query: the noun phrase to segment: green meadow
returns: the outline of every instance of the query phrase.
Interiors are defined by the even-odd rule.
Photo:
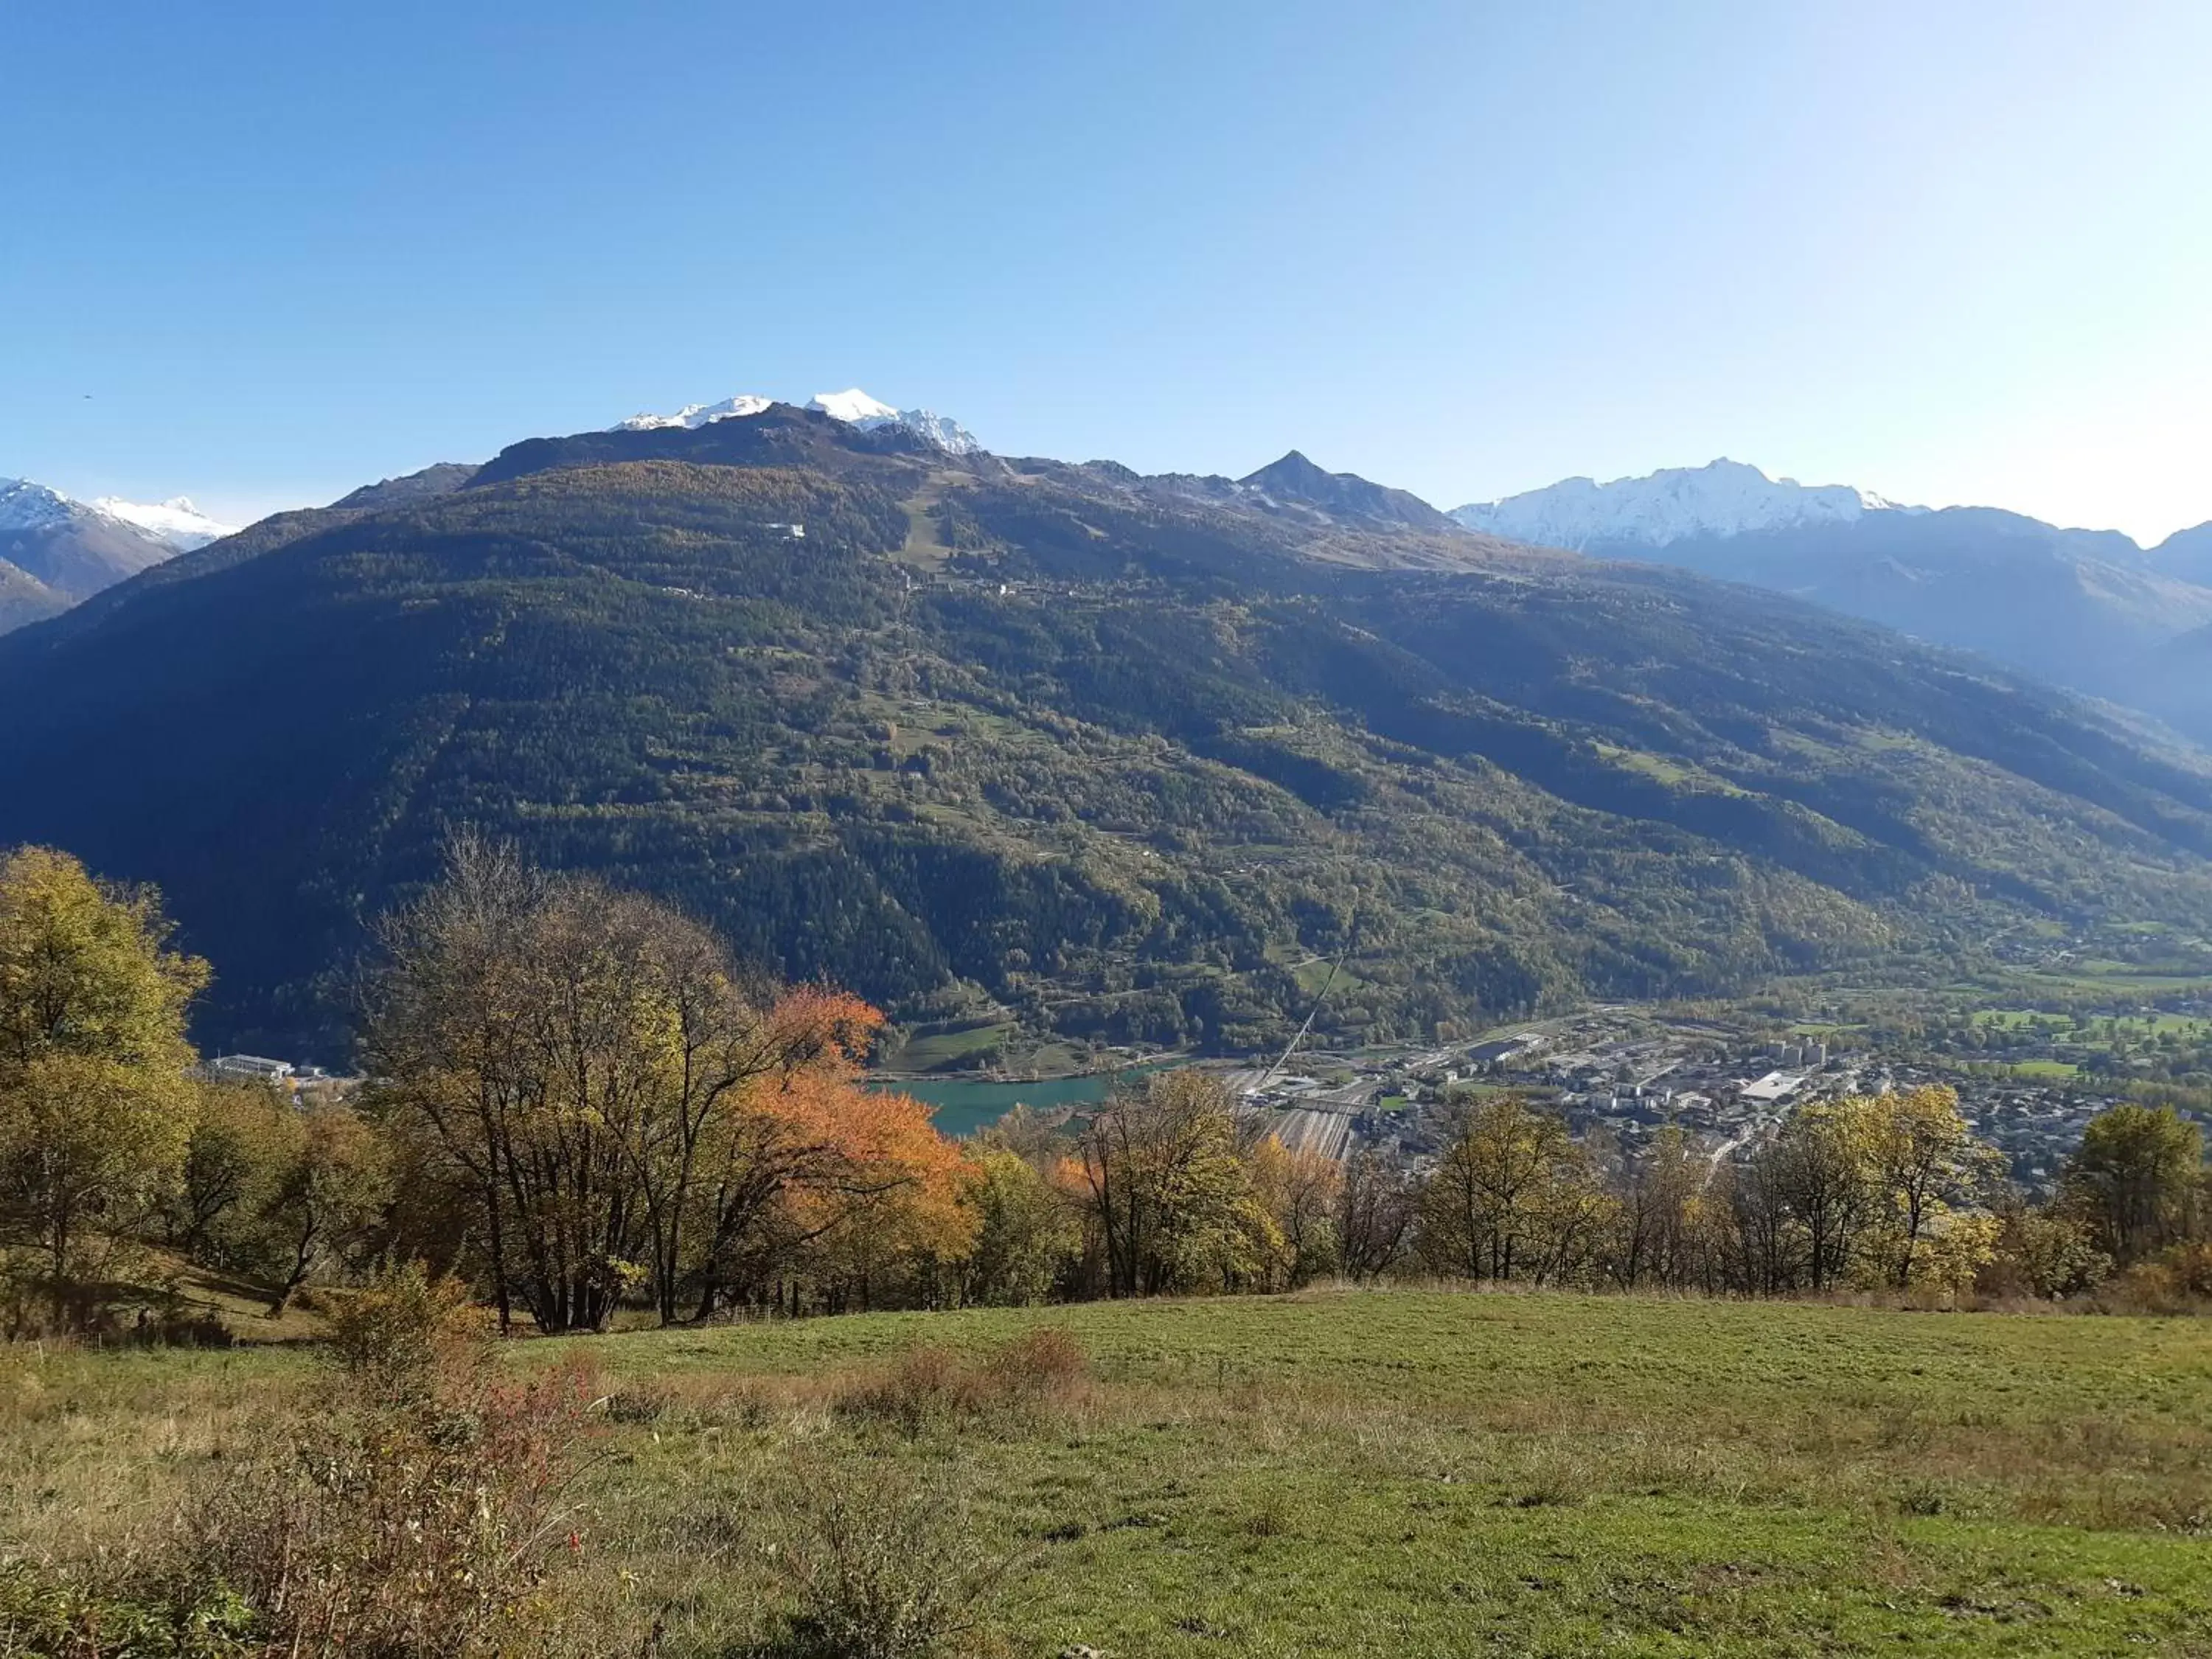
[[[506,1345],[505,1364],[586,1364],[600,1399],[574,1496],[576,1545],[551,1587],[614,1632],[659,1621],[659,1653],[762,1652],[790,1595],[784,1565],[811,1504],[840,1490],[923,1514],[931,1535],[915,1543],[978,1565],[966,1650],[1009,1655],[1387,1655],[2212,1654],[2212,1326],[2188,1319],[1905,1312],[1845,1306],[1399,1290],[834,1318]],[[9,1353],[0,1395],[0,1515],[12,1554],[51,1562],[151,1542],[170,1495],[294,1417],[329,1372],[311,1346],[216,1352]],[[1080,1364],[1021,1397],[967,1395],[945,1384],[1039,1328],[1072,1338]]]

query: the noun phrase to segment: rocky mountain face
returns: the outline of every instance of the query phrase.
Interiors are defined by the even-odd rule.
[[[1409,492],[1379,485],[1353,474],[1327,471],[1294,449],[1277,461],[1237,481],[1240,488],[1273,505],[1307,507],[1340,523],[1386,529],[1409,529],[1435,533],[1450,532],[1455,520]],[[1503,539],[1524,542],[1537,538],[1513,536]]]
[[[2212,521],[2173,534],[2150,551],[2148,560],[2154,568],[2168,577],[2196,584],[2212,586]]]

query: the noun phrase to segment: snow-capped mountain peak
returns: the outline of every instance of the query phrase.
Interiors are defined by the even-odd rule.
[[[957,422],[925,409],[897,410],[854,386],[843,392],[818,393],[807,406],[866,431],[893,426],[905,428],[951,453],[965,454],[980,452],[981,444]]]
[[[74,504],[70,499],[46,486],[29,480],[0,478],[0,529],[20,530],[34,529],[65,522]]]
[[[1492,502],[1470,504],[1454,510],[1450,516],[1469,529],[1516,541],[1578,549],[1613,544],[1657,547],[1698,536],[1722,536],[1854,520],[1870,512],[1925,512],[1924,508],[1901,506],[1867,491],[1846,485],[1805,486],[1790,478],[1771,478],[1756,466],[1723,459],[1698,468],[1664,469],[1650,475],[1602,483],[1580,477]]]
[[[901,412],[856,387],[842,392],[818,393],[805,405],[851,425],[877,425],[897,422]]]
[[[842,392],[818,393],[804,406],[865,431],[893,426],[903,428],[954,454],[980,452],[981,445],[956,421],[924,409],[901,410],[855,387]],[[774,400],[757,394],[744,394],[714,404],[690,404],[671,414],[641,413],[618,423],[612,430],[641,432],[678,428],[697,428],[720,421],[754,416],[766,410]]]
[[[677,428],[695,428],[722,420],[750,416],[766,410],[773,400],[757,394],[739,394],[714,404],[690,404],[672,414],[640,413],[617,423],[612,430],[642,431]]]
[[[0,529],[22,531],[56,529],[89,517],[125,527],[170,552],[188,551],[235,532],[236,526],[222,524],[200,512],[187,497],[177,497],[161,503],[139,503],[106,496],[86,503],[33,481],[0,479]]]
[[[200,511],[188,497],[178,496],[159,503],[135,503],[112,496],[99,498],[88,504],[94,511],[129,525],[178,551],[188,551],[234,533],[239,527],[222,524]]]

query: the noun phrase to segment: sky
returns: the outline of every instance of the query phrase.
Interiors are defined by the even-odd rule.
[[[0,469],[84,495],[189,496],[234,521],[518,440],[747,392],[793,399],[846,386],[954,415],[996,451],[1240,475],[1292,447],[1449,507],[1585,474],[1605,478],[1729,456],[1808,483],[1851,483],[1905,502],[1991,504],[2150,540],[2212,517],[2212,12],[2203,0],[1787,4],[1126,0],[1121,4],[598,3],[0,6]]]

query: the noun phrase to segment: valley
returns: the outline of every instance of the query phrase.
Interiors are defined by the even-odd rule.
[[[9,1659],[2212,1659],[2212,6],[1624,4],[541,4],[0,7],[0,1623]]]

